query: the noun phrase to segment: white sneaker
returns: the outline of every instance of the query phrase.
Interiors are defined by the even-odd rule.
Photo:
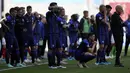
[[[61,64],[69,64],[67,62],[61,61]]]
[[[24,62],[26,63],[30,63],[30,60],[29,59],[25,59]]]
[[[67,61],[67,59],[63,59],[62,61]]]
[[[57,67],[55,66],[49,66],[50,69],[57,69]]]
[[[95,63],[95,65],[99,65],[99,63]]]
[[[15,66],[20,67],[26,67],[26,66],[20,63],[19,63]]]
[[[105,56],[106,59],[110,59],[110,56]]]
[[[89,66],[85,63],[81,64],[84,66],[82,67],[89,68]]]
[[[25,62],[21,63],[26,66],[26,63]]]
[[[8,64],[7,65],[9,68],[13,68],[14,66],[10,64]]]
[[[41,61],[39,58],[35,60],[38,62],[42,62]]]
[[[84,68],[82,64],[80,63],[76,64],[81,68]]]
[[[41,56],[42,59],[46,59],[46,57],[45,56]]]
[[[59,65],[61,66],[57,66],[57,68],[61,68],[65,69],[67,67],[63,66]]]
[[[27,62],[24,63],[32,63],[32,60],[27,59]]]

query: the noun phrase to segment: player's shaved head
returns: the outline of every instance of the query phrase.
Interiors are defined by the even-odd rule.
[[[120,13],[119,14],[123,13],[123,9],[121,5],[117,5],[115,8],[116,12]]]
[[[121,5],[117,5],[115,9],[117,10],[121,9],[119,10],[123,10],[123,9]]]

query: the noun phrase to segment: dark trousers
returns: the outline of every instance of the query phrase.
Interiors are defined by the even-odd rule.
[[[23,51],[25,51],[25,47],[23,46],[19,46],[20,55],[21,63],[25,62],[24,61],[25,52]]]
[[[25,47],[24,46],[22,37],[17,37],[18,44],[19,48],[20,56],[21,63],[25,62],[24,61],[25,52],[23,51],[25,51]]]
[[[115,40],[116,52],[116,57],[115,64],[120,64],[120,57],[122,49],[123,37],[123,35],[119,34],[121,32],[116,32],[114,33],[113,31],[113,35]]]
[[[124,56],[127,56],[127,53],[130,41],[130,37],[126,36],[125,50],[123,51],[125,51]]]

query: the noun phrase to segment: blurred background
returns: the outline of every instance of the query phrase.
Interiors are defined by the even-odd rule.
[[[38,12],[44,15],[45,15],[48,10],[48,7],[51,2],[57,2],[59,6],[63,6],[64,7],[66,11],[66,15],[68,15],[68,19],[70,19],[70,16],[74,13],[80,14],[79,15],[81,19],[83,15],[83,11],[86,10],[90,11],[89,12],[89,16],[92,15],[96,15],[98,13],[99,9],[99,5],[103,4],[106,5],[108,4],[112,6],[112,8],[113,8],[111,12],[112,14],[115,10],[115,6],[118,5],[122,5],[124,10],[124,14],[121,16],[124,21],[127,19],[128,14],[130,14],[130,0],[0,0],[0,20],[3,16],[4,18],[5,13],[7,13],[11,7],[16,7],[14,6],[23,7],[27,8],[26,7],[26,6],[31,5],[33,8],[33,12],[37,11]],[[124,37],[124,43],[122,44],[125,44],[125,36]],[[125,35],[125,33],[123,34]]]
[[[82,17],[82,13],[84,10],[88,10],[89,12],[89,16],[93,14],[94,15],[98,12],[98,8],[100,4],[110,4],[113,8],[112,12],[114,12],[114,10],[115,6],[119,4],[123,6],[124,10],[124,15],[122,17],[124,21],[127,17],[127,16],[130,12],[130,0],[0,0],[0,20],[3,15],[4,17],[4,14],[8,12],[11,7],[17,6],[21,6],[25,7],[29,5],[31,5],[33,7],[33,11],[36,11],[44,15],[45,15],[48,10],[49,3],[53,2],[57,2],[59,6],[63,6],[66,10],[66,16],[67,14],[70,18],[71,14],[76,13],[78,13],[80,15],[80,19]]]

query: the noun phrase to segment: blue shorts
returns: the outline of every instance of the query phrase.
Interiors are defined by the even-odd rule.
[[[78,33],[69,33],[70,44],[73,45],[77,42],[78,38]]]
[[[15,36],[5,36],[6,44],[7,50],[10,51],[13,49],[19,49],[18,42]]]
[[[58,34],[49,34],[48,41],[48,45],[49,49],[55,49],[62,48],[62,44],[60,40],[60,35]]]
[[[27,47],[32,46],[30,47],[35,46],[35,44],[33,36],[29,36],[31,37],[25,37],[24,40],[24,46]]]
[[[99,44],[109,45],[109,35],[98,35]]]

